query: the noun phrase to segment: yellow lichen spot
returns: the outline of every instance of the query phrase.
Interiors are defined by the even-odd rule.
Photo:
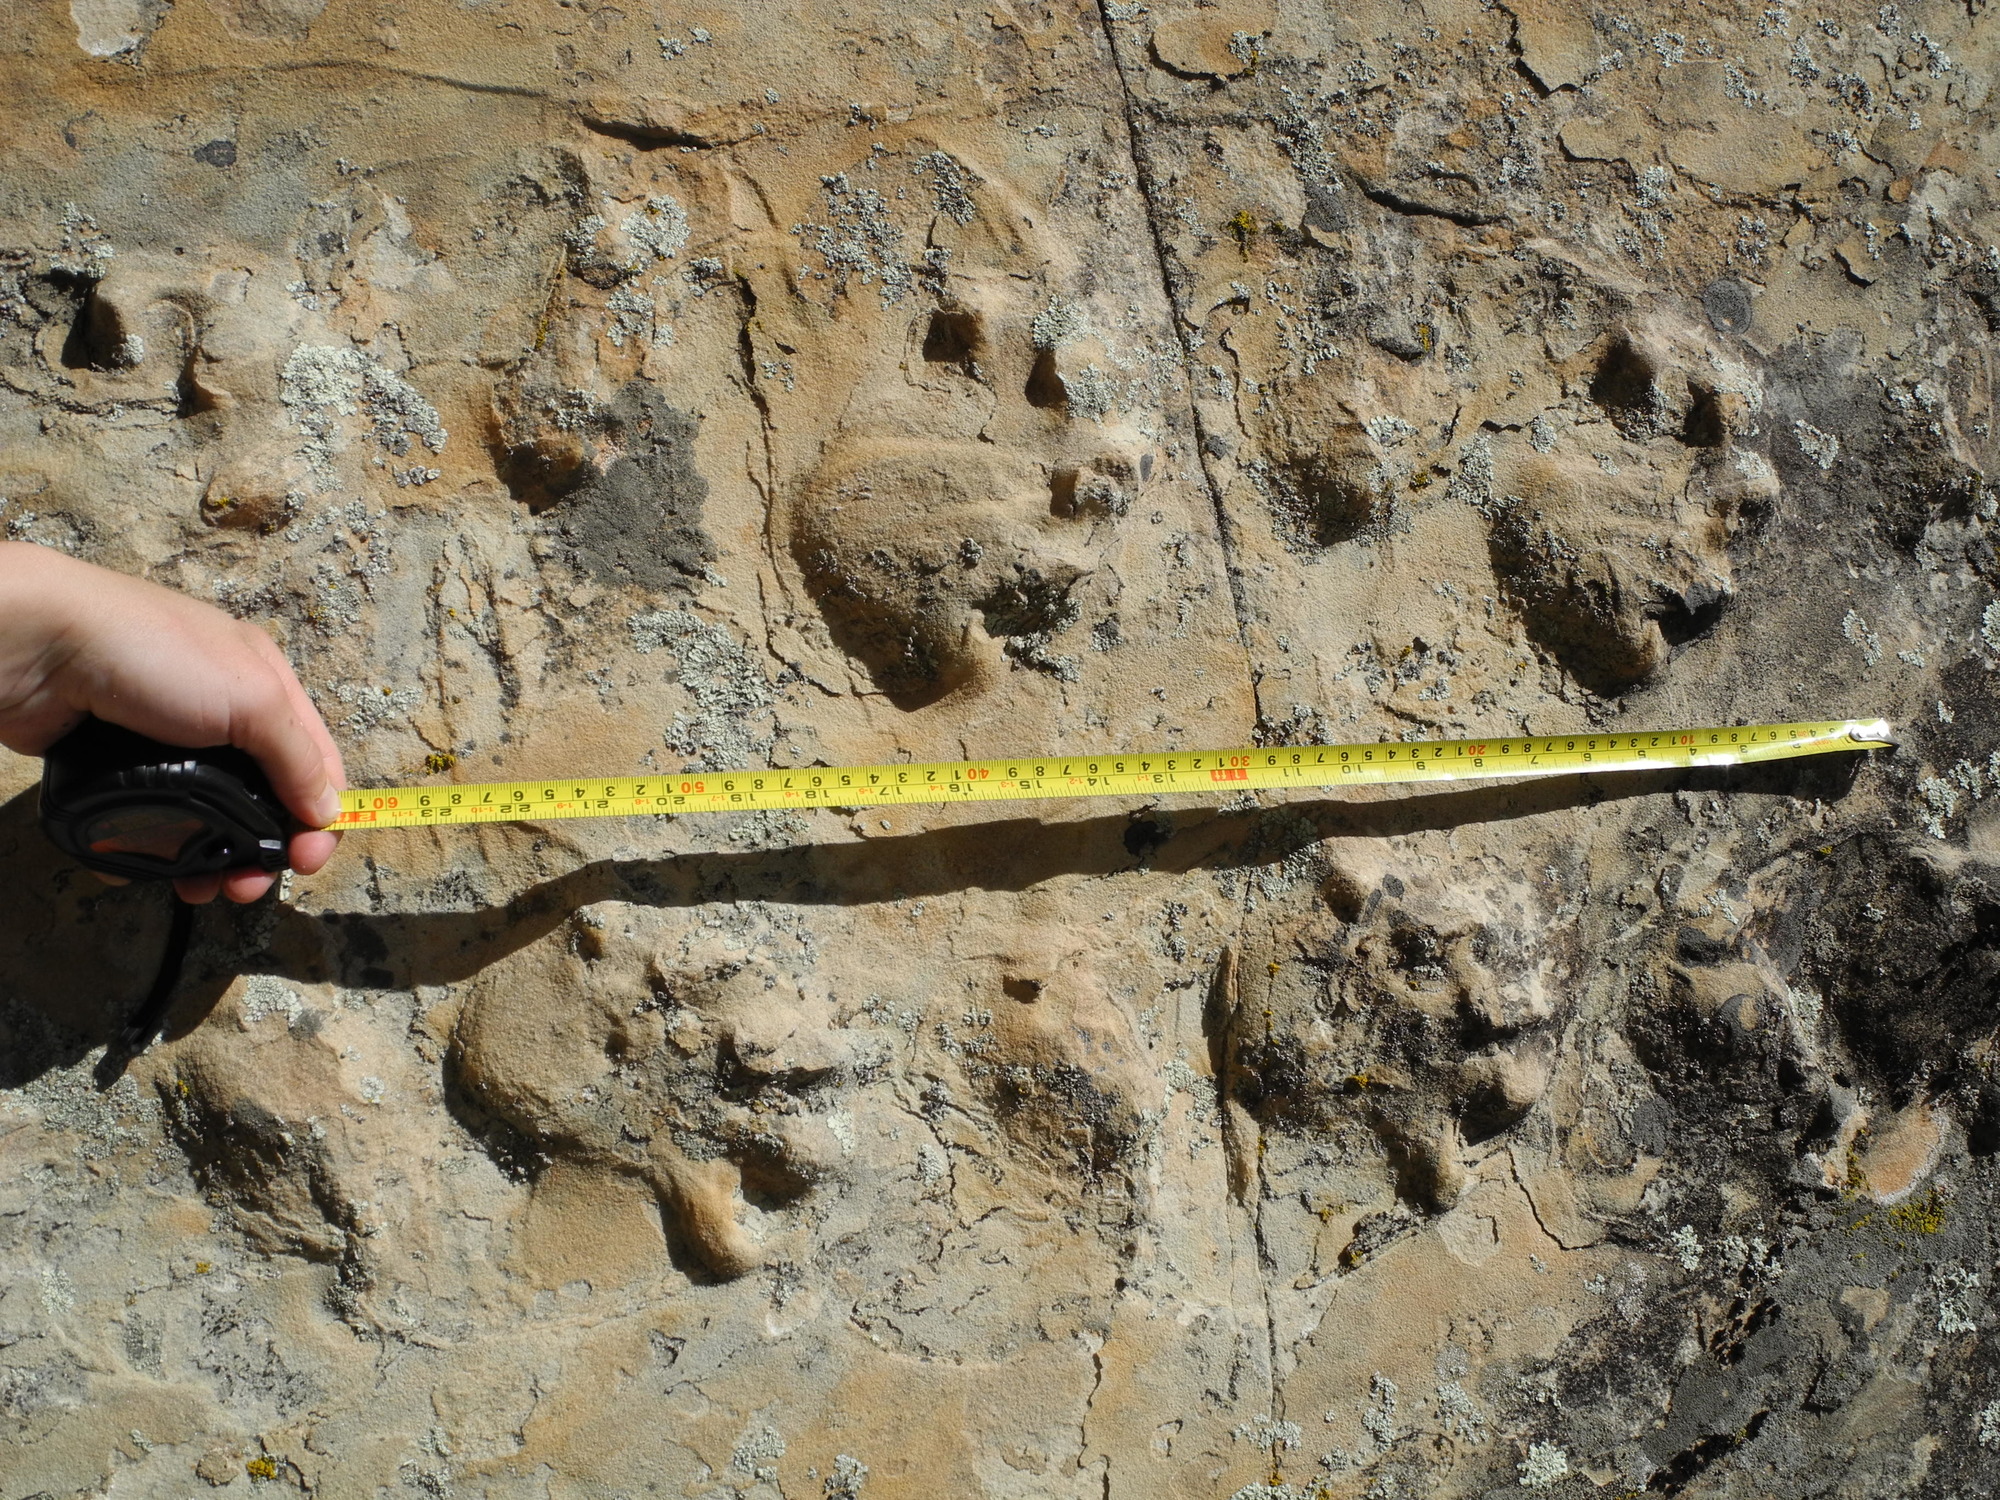
[[[1281,962],[1273,960],[1267,964],[1268,972],[1274,976],[1279,973],[1282,967]]]
[[[423,764],[426,771],[432,774],[439,774],[449,770],[457,764],[457,756],[451,752],[432,752],[426,756]]]
[[[213,1265],[207,1261],[198,1261],[194,1265],[195,1274],[202,1275],[210,1274]]]
[[[1846,1164],[1846,1178],[1843,1196],[1851,1200],[1856,1200],[1872,1196],[1872,1187],[1870,1179],[1859,1158],[1858,1148],[1850,1146]]]
[[[1419,345],[1426,355],[1432,352],[1435,346],[1435,330],[1433,325],[1428,322],[1420,322],[1415,326],[1415,331]]]
[[[1258,233],[1256,220],[1247,209],[1240,209],[1224,226],[1236,241],[1244,259],[1248,260],[1250,241]]]
[[[1344,1210],[1354,1206],[1345,1199],[1317,1193],[1307,1204],[1310,1211],[1324,1224],[1330,1223]]]
[[[278,1462],[269,1455],[262,1455],[245,1463],[245,1471],[254,1482],[266,1482],[276,1480],[279,1474]]]
[[[1860,1159],[1873,1132],[1864,1124],[1850,1138],[1845,1157],[1842,1196],[1846,1201],[1855,1201],[1870,1195],[1870,1181]]]
[[[1433,476],[1427,471],[1420,471],[1412,476],[1410,483],[1411,488],[1420,490],[1429,487],[1434,481]]]
[[[1923,1199],[1898,1205],[1890,1210],[1889,1219],[1901,1230],[1924,1235],[1936,1234],[1946,1226],[1947,1216],[1937,1192],[1934,1188]]]

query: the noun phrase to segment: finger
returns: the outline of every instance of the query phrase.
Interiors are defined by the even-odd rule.
[[[237,686],[233,704],[230,742],[251,754],[269,775],[275,792],[292,812],[311,827],[323,828],[339,817],[340,805],[325,756],[295,712],[285,686],[271,666],[260,658],[258,675]]]
[[[315,831],[292,835],[289,850],[289,860],[293,869],[303,875],[313,874],[325,866],[338,846],[339,835],[329,832]]]
[[[182,900],[194,905],[206,904],[212,901],[221,889],[221,876],[212,874],[181,877],[174,881],[176,890]]]
[[[99,871],[93,871],[95,878],[105,885],[113,887],[121,887],[131,883],[128,878]]]
[[[255,901],[264,895],[275,882],[275,877],[268,872],[256,869],[228,871],[221,878],[221,893],[231,902],[245,904]]]
[[[299,680],[290,662],[278,645],[260,630],[251,627],[259,652],[277,674],[291,704],[294,715],[320,750],[330,781],[337,789],[345,785],[344,766],[340,751],[317,708]]]

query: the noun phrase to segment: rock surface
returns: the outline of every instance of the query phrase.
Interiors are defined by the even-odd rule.
[[[1572,730],[1886,714],[1899,750],[1761,769],[1368,796],[563,824],[358,836],[283,903],[205,912],[168,1038],[103,1087],[92,1068],[151,974],[166,926],[161,893],[81,879],[34,830],[31,762],[0,769],[0,1498],[301,1490],[327,1496],[642,1497],[1977,1496],[2000,1477],[2000,1355],[1994,1319],[2000,867],[1994,332],[2000,328],[1999,28],[1982,2],[1836,6],[1284,1],[614,6],[589,1],[81,0],[11,9],[0,81],[0,529],[217,600],[282,640],[365,783]]]

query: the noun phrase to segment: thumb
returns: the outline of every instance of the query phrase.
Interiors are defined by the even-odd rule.
[[[230,742],[253,756],[265,770],[277,795],[300,821],[315,829],[330,826],[340,815],[339,785],[344,782],[336,751],[329,765],[330,738],[301,690],[294,694],[267,664],[260,680],[244,686],[232,707]],[[300,714],[301,707],[310,717],[309,724]]]

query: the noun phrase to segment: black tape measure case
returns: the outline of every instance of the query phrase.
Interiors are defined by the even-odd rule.
[[[41,826],[54,844],[91,869],[132,879],[162,879],[254,867],[274,872],[287,868],[287,834],[293,822],[252,757],[230,746],[190,749],[171,746],[90,717],[46,752],[39,806]]]

